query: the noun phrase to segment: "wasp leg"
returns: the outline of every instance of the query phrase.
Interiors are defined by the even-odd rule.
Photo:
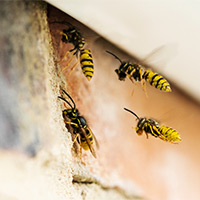
[[[134,82],[134,81],[133,77],[130,76],[129,79],[130,79],[133,84]],[[133,96],[134,92],[134,87],[131,93],[131,96]],[[135,83],[136,85],[136,82]]]
[[[67,57],[70,52],[68,50],[64,55],[62,59],[57,62],[60,63]]]
[[[69,73],[69,77],[76,66],[77,66],[78,62],[78,60],[71,69]]]
[[[147,140],[148,138],[148,133],[146,132],[145,132]]]
[[[78,134],[78,136],[80,147],[80,159],[82,164],[85,165],[85,164],[82,159],[82,151],[81,138],[80,134]]]
[[[133,127],[131,128],[136,129],[138,127]]]
[[[68,40],[68,38],[67,34],[64,33],[64,32],[57,30],[56,32],[61,35],[66,37],[66,40]],[[59,63],[63,61],[66,57],[69,52],[70,51],[67,51],[64,56],[61,60],[57,61]],[[61,44],[63,44],[62,42]],[[61,45],[61,47],[62,47],[62,46]]]
[[[80,152],[80,157],[81,163],[85,165],[85,164],[82,159],[82,150],[81,141],[81,137],[79,133],[75,133],[75,138],[73,139],[73,143],[78,142],[80,149],[79,154]],[[78,141],[77,139],[78,137]],[[76,152],[77,152],[77,151],[76,150]]]
[[[145,93],[146,97],[148,97],[146,90],[146,86],[145,81],[143,78],[143,72],[142,68],[140,68],[139,73],[141,83],[141,87],[142,87]]]
[[[79,127],[78,124],[71,122],[70,122],[64,120],[64,124],[65,123],[76,126],[77,127]]]
[[[66,38],[67,41],[68,39],[68,38],[67,34],[63,33],[65,32],[60,31],[59,33],[60,35],[64,35]]]
[[[56,29],[56,33],[61,34],[59,35],[63,35],[68,39],[67,33],[66,35],[63,31],[57,30]]]
[[[156,133],[155,135],[154,132],[151,126],[148,127],[150,128],[152,135],[153,133],[153,136],[157,137]]]
[[[73,140],[73,144],[75,142],[80,135],[78,134],[80,133],[76,133],[75,138]]]
[[[67,37],[65,38],[67,42],[68,40],[69,39],[67,34],[62,31],[55,31],[61,35]],[[65,41],[65,43],[66,43],[66,42]]]
[[[66,34],[62,31],[58,30],[55,32],[61,35],[63,35],[67,38],[68,38],[67,34]]]
[[[129,79],[132,80],[130,81],[134,83],[134,81],[133,77],[130,76]]]
[[[131,79],[136,70],[134,68],[128,76],[130,79]],[[129,68],[128,68],[125,73],[127,74],[129,70]]]
[[[143,90],[144,91],[147,98],[148,98],[148,96],[146,88],[146,83],[144,79],[141,79],[141,86]]]
[[[59,74],[63,72],[70,64],[74,58],[74,54],[72,57],[64,68],[62,68],[61,72]],[[69,52],[68,50],[67,53]],[[63,60],[63,59],[62,58],[62,60]]]
[[[84,161],[82,159],[82,147],[80,145],[80,159],[82,164],[85,165],[86,165]]]
[[[146,97],[148,97],[146,89],[146,83],[144,79],[143,78],[143,72],[142,68],[140,68],[139,73],[140,74],[141,86],[143,89],[145,93]]]
[[[68,37],[66,33],[65,35],[65,33],[61,31],[57,31],[59,34],[66,37],[66,40],[68,40]],[[58,63],[62,62],[67,56],[69,52],[70,51],[67,51],[61,60],[58,61]]]
[[[70,64],[73,60],[75,56],[74,54],[67,64],[61,71],[60,73],[64,71]],[[74,67],[73,65],[73,69],[76,65],[76,63]],[[69,51],[68,50],[68,52],[69,52]]]
[[[134,91],[135,91],[133,87],[131,94],[132,97],[134,95]]]

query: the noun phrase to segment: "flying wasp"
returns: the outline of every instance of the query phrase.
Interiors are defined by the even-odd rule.
[[[72,58],[70,59],[68,63],[62,70],[63,71],[67,68],[74,58],[74,55],[76,55],[77,59],[79,54],[80,54],[80,63],[83,73],[89,81],[92,78],[94,71],[92,55],[90,50],[86,49],[84,49],[85,41],[85,40],[81,33],[74,27],[69,23],[65,21],[56,21],[51,23],[57,23],[66,25],[70,28],[67,29],[63,29],[60,33],[62,37],[61,39],[63,43],[72,43],[74,46],[74,48],[66,52],[66,53],[63,57],[59,62],[61,62],[65,59],[69,52],[73,52],[74,51]],[[76,64],[72,67],[71,71],[73,70],[78,63],[77,61]]]
[[[177,144],[178,141],[182,141],[181,140],[180,136],[177,131],[172,128],[164,126],[160,126],[158,122],[152,119],[143,118],[139,118],[134,112],[126,108],[123,108],[127,111],[131,113],[137,118],[138,122],[136,128],[136,133],[141,136],[144,131],[148,139],[148,134],[150,134],[155,137],[157,137],[167,142],[174,143],[172,144]]]
[[[57,97],[59,98],[65,102],[70,106],[70,108],[63,110],[62,114],[64,119],[64,123],[67,125],[71,125],[75,138],[74,138],[73,142],[77,141],[80,146],[80,158],[82,161],[82,147],[85,151],[89,150],[96,159],[96,153],[93,145],[95,140],[95,142],[97,147],[99,146],[96,138],[89,127],[84,117],[80,115],[75,103],[74,102],[71,96],[64,90],[61,91],[71,100],[72,104],[64,98],[60,96]]]
[[[169,84],[167,80],[163,77],[157,73],[154,72],[150,70],[144,70],[142,66],[142,65],[136,63],[134,64],[128,63],[130,62],[123,61],[118,57],[114,54],[108,51],[105,51],[115,57],[118,61],[119,60],[121,64],[120,64],[119,68],[114,71],[117,73],[119,80],[123,80],[124,81],[127,76],[133,83],[134,79],[136,81],[140,81],[143,88],[146,80],[150,85],[151,85],[156,88],[166,92],[171,92],[171,89]]]

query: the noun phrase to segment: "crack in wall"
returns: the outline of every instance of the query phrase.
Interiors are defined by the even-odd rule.
[[[115,193],[120,195],[120,196],[124,197],[124,199],[140,200],[145,199],[138,195],[128,194],[127,191],[126,191],[118,186],[107,186],[102,183],[96,179],[92,177],[88,178],[87,177],[73,176],[72,184],[77,184],[79,186],[85,185],[83,186],[95,185],[99,187],[102,191],[110,191],[115,192]],[[83,190],[82,189],[81,195],[83,198],[83,200],[87,199],[86,198],[86,194],[88,194]]]

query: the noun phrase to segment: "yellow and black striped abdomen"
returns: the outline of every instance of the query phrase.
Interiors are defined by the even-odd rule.
[[[153,72],[150,70],[146,70],[143,75],[143,78],[154,87],[163,91],[170,92],[171,92],[170,84],[169,84],[167,80],[157,73]]]
[[[93,137],[92,133],[86,130],[86,132],[85,130],[86,134],[84,137],[81,133],[81,146],[85,151],[86,149],[86,151],[90,149],[89,146],[90,145],[93,145],[94,140]],[[89,141],[89,145],[88,144]],[[88,138],[85,138],[86,137]]]
[[[82,70],[87,79],[90,80],[92,77],[94,72],[93,61],[91,51],[87,49],[84,49],[80,51],[80,62]]]
[[[180,136],[177,131],[169,127],[163,126],[162,125],[159,129],[160,133],[160,138],[164,140],[164,141],[168,141],[169,142],[174,143],[178,141],[182,141],[181,140]]]

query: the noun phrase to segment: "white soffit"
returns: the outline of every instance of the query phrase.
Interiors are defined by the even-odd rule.
[[[166,76],[178,86],[200,102],[200,17],[200,1],[196,0],[114,0],[48,0],[46,1],[68,14],[89,27],[110,41],[114,43],[119,47],[140,59],[143,59],[153,51],[159,49],[156,53],[151,56],[155,58],[155,63],[152,63],[154,69]]]

